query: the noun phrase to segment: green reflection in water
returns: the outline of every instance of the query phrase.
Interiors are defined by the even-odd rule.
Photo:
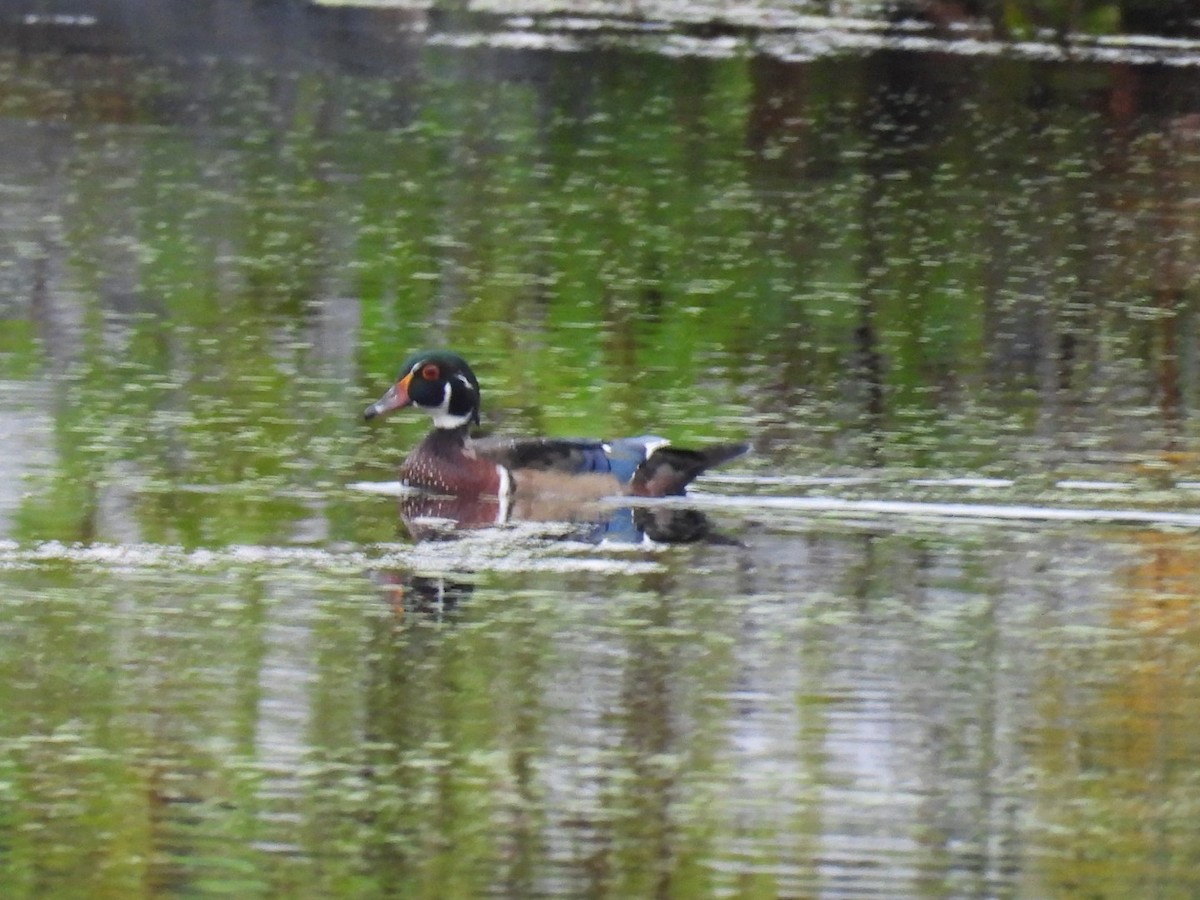
[[[681,61],[611,54],[542,56],[526,63],[539,77],[478,78],[471,66],[499,65],[490,55],[431,48],[405,85],[341,75],[279,74],[214,65],[200,80],[218,102],[189,95],[152,67],[136,81],[126,126],[83,120],[64,167],[63,232],[32,235],[53,270],[58,240],[68,274],[41,285],[51,309],[77,321],[61,333],[40,325],[45,373],[55,372],[56,468],[25,504],[20,536],[94,538],[111,485],[131,484],[138,532],[148,539],[189,544],[287,541],[313,507],[306,499],[357,477],[386,477],[427,424],[417,415],[364,432],[354,419],[411,348],[432,343],[458,346],[483,374],[489,428],[561,434],[664,432],[681,442],[753,436],[759,454],[741,463],[783,473],[875,465],[1008,474],[1017,466],[1085,470],[1101,454],[1174,452],[1187,443],[1196,367],[1177,363],[1195,324],[1178,267],[1152,255],[1189,165],[1154,133],[1128,138],[1075,101],[1110,82],[1094,72],[1069,73],[1053,84],[1053,122],[1044,126],[1021,92],[1037,81],[1034,67],[1002,60],[981,64],[1014,85],[901,57],[792,66],[766,61]],[[30,371],[29,316],[5,336],[9,368]],[[378,521],[356,531],[350,511],[337,517],[338,537],[385,536]],[[201,105],[201,125],[184,128],[159,107]]]
[[[1071,559],[1066,536],[991,533],[974,542],[937,536],[810,536],[813,556],[841,562],[798,570],[763,546],[727,557],[710,551],[673,554],[647,576],[481,574],[459,582],[450,608],[421,608],[422,586],[400,572],[402,592],[295,564],[227,562],[208,571],[64,562],[4,571],[0,659],[6,713],[0,731],[0,789],[5,797],[3,875],[21,896],[126,893],[469,896],[487,893],[619,896],[772,896],[864,874],[852,860],[866,860],[909,894],[1031,896],[1013,878],[1118,885],[1151,863],[1126,830],[1149,827],[1180,852],[1154,856],[1154,878],[1171,885],[1190,866],[1186,678],[1192,640],[1184,584],[1196,553],[1185,540],[1160,543],[1155,570],[1140,563],[1137,544],[1115,544],[1133,563],[1110,590],[1101,571],[1078,565],[1076,599],[1064,601],[1036,574],[1048,561]],[[1109,846],[1098,869],[1076,853],[1082,840]]]

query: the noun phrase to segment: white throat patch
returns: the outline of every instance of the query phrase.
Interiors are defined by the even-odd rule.
[[[471,419],[471,413],[460,415],[452,414],[449,410],[452,392],[451,385],[447,383],[444,389],[444,395],[442,403],[437,408],[430,408],[426,410],[431,416],[435,427],[441,429],[456,429],[468,423]]]

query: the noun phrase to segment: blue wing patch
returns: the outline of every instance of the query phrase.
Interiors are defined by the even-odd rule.
[[[637,469],[651,453],[670,442],[656,435],[644,435],[636,437],[619,439],[604,443],[603,448],[608,464],[608,470],[623,484],[631,481]]]

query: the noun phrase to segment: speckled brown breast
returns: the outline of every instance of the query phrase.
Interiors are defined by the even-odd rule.
[[[503,481],[500,468],[494,463],[477,457],[463,446],[460,439],[456,442],[451,434],[436,429],[410,453],[400,471],[400,477],[405,484],[440,493],[453,494],[499,494]]]

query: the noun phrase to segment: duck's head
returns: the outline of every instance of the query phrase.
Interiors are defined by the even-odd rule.
[[[383,396],[364,411],[364,418],[368,420],[414,404],[429,413],[436,428],[452,430],[479,423],[480,393],[478,380],[465,360],[450,351],[437,350],[418,352],[405,361],[395,382]]]

